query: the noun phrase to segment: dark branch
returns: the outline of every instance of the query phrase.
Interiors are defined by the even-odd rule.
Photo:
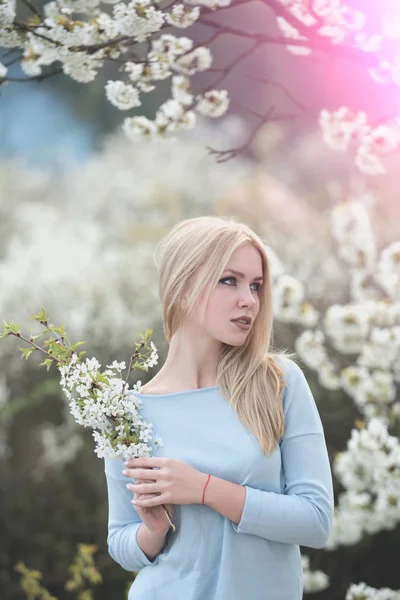
[[[360,49],[351,46],[340,44],[333,44],[327,37],[319,35],[318,31],[310,27],[305,26],[293,16],[291,24],[307,39],[293,39],[279,35],[273,36],[251,31],[242,30],[231,26],[223,25],[214,21],[200,17],[197,21],[208,26],[216,28],[227,34],[236,35],[243,38],[247,38],[256,39],[261,44],[274,44],[278,45],[302,47],[308,48],[313,51],[317,50],[344,59],[350,60],[364,65],[369,68],[379,68],[382,58],[376,54],[367,53]],[[279,16],[282,16],[289,22],[288,14],[291,14],[286,11],[280,11]],[[282,8],[280,4],[276,5]],[[301,25],[301,31],[299,25]]]
[[[262,126],[268,122],[275,121],[290,120],[295,118],[299,115],[291,114],[274,114],[274,107],[272,107],[263,115],[247,107],[237,104],[232,106],[234,106],[248,112],[257,118],[259,121],[246,142],[238,147],[226,150],[217,150],[209,146],[207,148],[210,155],[215,155],[217,163],[226,162],[234,158],[238,155],[249,149],[249,148]]]
[[[308,107],[297,100],[281,82],[274,81],[270,79],[256,76],[248,75],[244,75],[253,80],[270,85],[279,89],[286,95],[288,99],[300,109],[305,111]]]
[[[39,26],[35,25],[36,26],[30,26],[25,23],[14,21],[14,24],[16,28],[32,34],[59,47],[63,44],[35,31],[35,28]]]
[[[31,0],[22,0],[25,5],[31,10],[34,15],[38,17],[42,20],[42,17],[36,8],[30,1]]]

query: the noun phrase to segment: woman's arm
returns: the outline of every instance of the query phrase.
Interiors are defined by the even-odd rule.
[[[165,544],[166,535],[152,534],[145,526],[131,503],[132,494],[126,487],[127,479],[122,473],[124,466],[122,460],[105,458],[105,471],[107,484],[109,509],[108,522],[108,549],[110,556],[126,570],[135,572],[148,565],[154,565],[158,563],[160,553]]]
[[[150,561],[153,561],[155,557],[159,554],[164,547],[166,542],[167,533],[156,533],[149,531],[143,522],[137,530],[136,535],[137,541],[140,547]]]
[[[211,507],[232,520],[232,526],[237,533],[251,534],[275,541],[319,548],[325,545],[332,525],[334,504],[331,470],[321,421],[310,389],[302,371],[294,362],[286,359],[285,364],[288,386],[285,396],[285,431],[280,443],[284,485],[282,493],[268,492],[248,486],[242,486],[217,478],[211,478],[205,493],[205,502]],[[246,493],[244,498],[243,487]]]

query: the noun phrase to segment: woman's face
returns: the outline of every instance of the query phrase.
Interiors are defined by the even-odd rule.
[[[239,346],[243,344],[252,329],[259,310],[260,303],[259,298],[259,289],[263,283],[263,265],[260,253],[252,244],[246,243],[236,250],[229,261],[216,287],[212,292],[205,310],[202,326],[212,338],[233,346]],[[231,319],[236,319],[244,315],[252,318],[250,329],[242,329],[233,323]],[[242,274],[232,273],[230,269]]]

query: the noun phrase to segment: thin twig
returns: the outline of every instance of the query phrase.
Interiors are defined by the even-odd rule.
[[[378,68],[384,57],[375,54],[367,53],[356,47],[342,44],[333,44],[328,37],[321,35],[318,30],[311,27],[306,26],[278,3],[273,0],[267,0],[263,3],[269,6],[270,1],[276,17],[276,15],[281,16],[297,29],[306,39],[293,39],[285,37],[281,35],[273,36],[251,31],[243,30],[200,17],[197,22],[219,29],[224,32],[244,38],[256,39],[262,44],[272,44],[288,46],[305,47],[311,50],[317,50],[362,64],[370,68]],[[281,8],[283,10],[275,10],[275,7]]]
[[[35,28],[39,27],[37,25],[33,26],[34,25],[30,26],[25,23],[17,21],[14,21],[14,24],[17,29],[20,29],[29,33],[30,33],[36,37],[38,37],[55,45],[59,47],[63,45],[62,43],[54,40],[40,33],[36,33]]]
[[[236,105],[259,119],[259,121],[246,142],[240,146],[226,150],[217,150],[209,146],[207,146],[210,155],[217,155],[216,162],[221,163],[226,162],[234,158],[239,154],[248,149],[258,132],[264,124],[272,120],[276,121],[281,120],[289,120],[297,117],[297,115],[289,114],[277,114],[273,115],[274,107],[271,107],[264,115],[260,114],[253,110],[241,105]]]
[[[299,108],[303,110],[307,109],[308,107],[298,101],[286,88],[282,83],[266,78],[250,75],[244,75],[251,79],[262,83],[266,83],[279,89]]]
[[[34,14],[42,20],[42,16],[38,11],[34,5],[29,1],[31,0],[22,0],[23,2],[33,13]]]
[[[140,343],[138,347],[132,355],[130,359],[130,363],[129,364],[126,378],[124,382],[122,390],[122,394],[124,393],[129,377],[131,370],[133,362],[140,354],[140,352],[145,343],[144,341],[140,342]]]
[[[52,355],[43,348],[42,348],[36,344],[36,343],[29,339],[24,337],[24,336],[19,333],[10,332],[8,335],[14,335],[14,336],[19,338],[33,346],[35,349],[40,351],[44,353],[49,356],[52,360],[54,360],[58,362],[63,362],[59,359]]]

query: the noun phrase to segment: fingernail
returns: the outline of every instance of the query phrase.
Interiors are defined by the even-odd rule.
[[[132,500],[131,502],[132,504],[136,504],[138,503],[134,500]]]
[[[123,469],[122,474],[126,475],[127,471],[125,469],[124,471]]]
[[[123,464],[126,466],[130,463],[129,462],[127,459]]]

